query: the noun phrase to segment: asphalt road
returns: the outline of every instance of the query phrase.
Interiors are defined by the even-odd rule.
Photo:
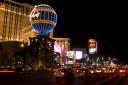
[[[37,71],[39,72],[33,72],[17,73],[0,73],[0,85],[128,85],[128,75],[126,74],[105,74],[87,75],[83,77],[76,78],[73,80],[62,79],[58,79],[54,78],[55,77],[51,74],[53,73],[43,72]]]

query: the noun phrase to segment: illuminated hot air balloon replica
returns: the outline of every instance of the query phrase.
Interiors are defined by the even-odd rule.
[[[31,37],[29,38],[30,40],[30,44],[31,54],[34,55],[36,55],[32,57],[33,62],[32,60],[34,66],[39,67],[51,67],[55,64],[53,64],[55,59],[54,60],[54,56],[55,58],[54,53],[55,55],[54,50],[54,46],[55,40],[51,38],[50,38],[47,36],[49,32],[53,30],[55,27],[57,23],[57,15],[55,11],[51,6],[44,4],[39,4],[41,5],[36,5],[33,9],[30,14],[30,20],[32,27],[35,31],[39,33],[39,35],[35,37]]]
[[[31,24],[34,30],[38,32],[40,36],[41,35],[46,35],[55,28],[55,27],[57,23],[57,15],[55,11],[51,6],[44,4],[39,4],[41,5],[36,5],[32,11],[31,10],[30,18]]]

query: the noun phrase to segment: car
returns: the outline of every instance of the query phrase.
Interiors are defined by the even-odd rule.
[[[119,68],[119,72],[121,73],[125,73],[126,72],[126,68]]]
[[[60,69],[56,69],[54,73],[54,77],[57,78],[63,78],[64,76],[64,71],[63,73]]]
[[[73,80],[74,78],[74,72],[72,68],[65,68],[67,69],[63,69],[64,75],[64,79]]]

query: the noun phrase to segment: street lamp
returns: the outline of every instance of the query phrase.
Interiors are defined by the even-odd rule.
[[[21,47],[24,47],[24,44],[22,42]]]

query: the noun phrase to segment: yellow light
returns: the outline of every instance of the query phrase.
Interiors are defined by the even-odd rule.
[[[24,44],[21,44],[21,47],[24,47]]]
[[[48,20],[34,20],[33,19],[32,24],[43,23],[44,23],[50,24],[54,26],[57,24],[55,22]]]

